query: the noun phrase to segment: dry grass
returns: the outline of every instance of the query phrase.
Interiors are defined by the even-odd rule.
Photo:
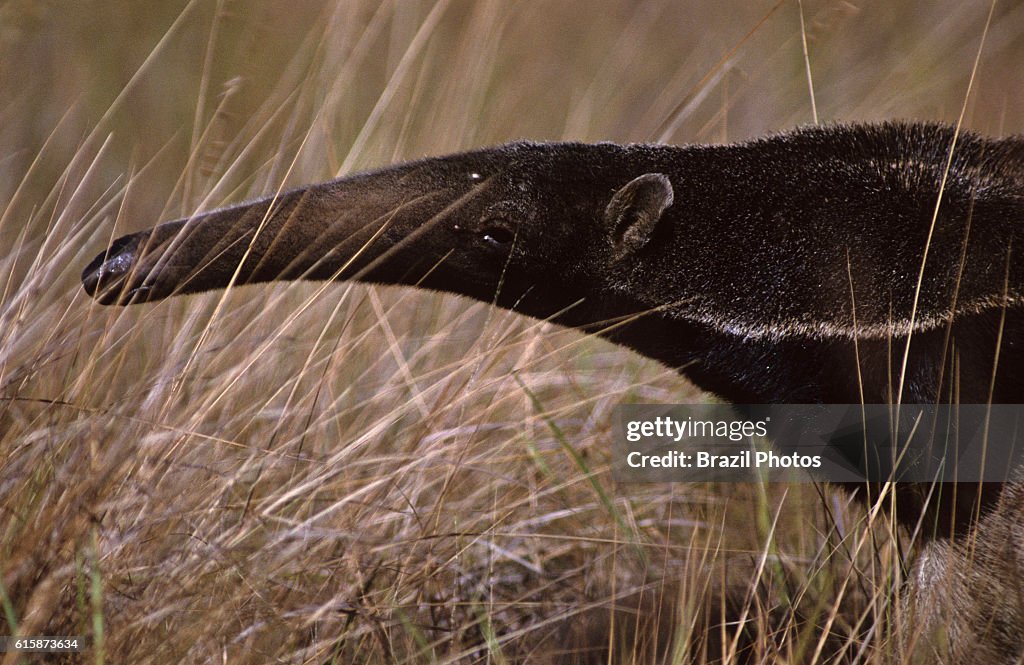
[[[169,218],[371,165],[522,137],[541,139],[710,141],[742,138],[811,121],[811,109],[797,3],[683,3],[431,2],[243,3],[211,0],[157,4],[8,2],[0,7],[0,508],[0,594],[6,633],[88,635],[93,645],[81,659],[91,663],[572,662],[702,662],[719,658],[752,662],[899,662],[901,554],[882,523],[870,530],[842,496],[812,487],[616,486],[608,473],[611,409],[622,401],[678,402],[703,398],[673,372],[608,344],[461,300],[420,292],[317,283],[246,289],[125,309],[103,309],[82,294],[76,275],[111,237]],[[941,3],[803,2],[818,115],[826,119],[957,118],[988,7],[950,1]],[[994,134],[1021,131],[1024,8],[999,6],[968,107],[968,126]]]

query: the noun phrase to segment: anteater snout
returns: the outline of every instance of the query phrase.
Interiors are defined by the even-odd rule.
[[[143,287],[129,285],[133,278],[133,268],[136,262],[140,239],[138,234],[121,237],[114,241],[110,247],[92,260],[82,273],[83,287],[88,294],[104,305],[125,304],[133,298]]]

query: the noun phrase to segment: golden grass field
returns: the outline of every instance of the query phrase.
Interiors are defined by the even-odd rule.
[[[895,637],[908,630],[899,590],[914,547],[826,486],[615,485],[609,472],[612,408],[624,402],[682,402],[708,399],[672,371],[605,342],[453,297],[412,290],[312,283],[249,287],[127,308],[103,308],[83,294],[77,275],[112,238],[173,218],[378,165],[515,139],[710,142],[739,140],[814,122],[906,118],[943,120],[996,136],[1024,132],[1024,5],[980,2],[851,0],[578,2],[481,0],[57,2],[8,0],[0,12],[0,634],[86,636],[91,646],[68,663],[704,663],[908,662]],[[1,662],[58,662],[57,655],[8,655]]]

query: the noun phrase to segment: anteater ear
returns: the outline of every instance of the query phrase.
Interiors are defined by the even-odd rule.
[[[672,205],[674,196],[671,183],[667,176],[660,173],[647,173],[632,180],[614,194],[605,211],[605,220],[612,244],[620,257],[639,251],[653,235],[665,209]]]

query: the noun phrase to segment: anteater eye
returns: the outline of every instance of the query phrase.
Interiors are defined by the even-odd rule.
[[[513,242],[515,235],[513,231],[503,226],[492,225],[487,227],[480,232],[480,236],[483,241],[494,246],[504,246]]]

